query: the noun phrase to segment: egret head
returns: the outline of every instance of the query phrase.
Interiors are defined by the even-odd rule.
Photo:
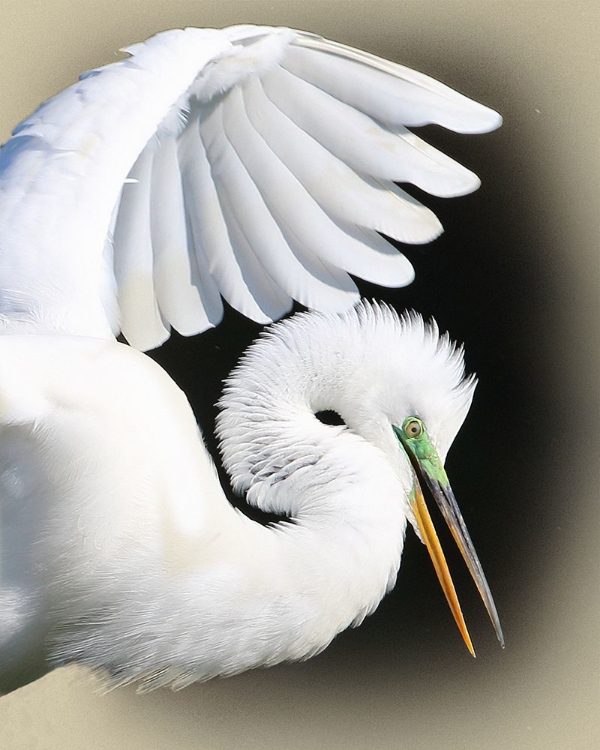
[[[493,599],[444,469],[445,456],[469,410],[475,387],[475,378],[465,375],[463,352],[445,335],[440,335],[435,323],[426,324],[418,314],[410,313],[401,316],[384,304],[363,302],[342,314],[306,312],[274,325],[251,347],[230,379],[221,405],[227,407],[218,422],[226,464],[236,487],[248,493],[247,497],[265,510],[280,512],[276,493],[264,493],[263,469],[272,483],[273,465],[281,468],[286,461],[293,465],[298,444],[309,441],[324,445],[341,437],[344,427],[313,429],[313,415],[331,409],[340,415],[348,430],[382,452],[399,483],[398,502],[405,504],[405,514],[426,546],[453,614],[469,650],[474,654],[448,568],[424,500],[424,491],[431,493],[449,526],[479,590],[501,643],[503,639]],[[252,440],[246,439],[248,425],[252,425]],[[289,470],[282,471],[281,476],[289,476]]]
[[[471,406],[476,382],[474,376],[465,376],[463,351],[445,335],[440,335],[435,323],[425,324],[420,316],[411,313],[399,318],[390,308],[363,304],[357,312],[357,321],[363,330],[364,366],[357,368],[370,375],[362,384],[362,406],[357,403],[356,393],[347,413],[350,425],[365,437],[382,448],[401,473],[410,472],[409,519],[427,548],[450,608],[469,651],[475,655],[444,555],[424,499],[423,489],[428,490],[438,506],[461,552],[481,596],[502,647],[504,639],[495,605],[481,565],[461,514],[444,467],[446,455]],[[376,376],[369,362],[377,362],[375,369]]]
[[[501,645],[504,641],[495,605],[481,565],[461,514],[444,467],[447,453],[470,408],[477,379],[466,375],[462,348],[453,343],[447,334],[441,335],[435,322],[425,323],[419,314],[409,313],[401,316],[385,305],[361,302],[357,307],[339,316],[307,316],[297,341],[311,341],[306,351],[319,350],[314,356],[323,371],[329,371],[314,388],[308,383],[309,400],[314,410],[336,408],[349,428],[383,451],[407,490],[407,515],[417,534],[426,545],[445,595],[467,647],[475,655],[445,558],[424,499],[424,489],[435,500],[462,554],[485,605]]]

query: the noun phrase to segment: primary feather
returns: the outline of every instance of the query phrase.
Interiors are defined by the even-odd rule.
[[[265,323],[285,315],[294,300],[320,310],[343,310],[354,305],[359,296],[350,274],[387,286],[401,286],[413,280],[411,264],[378,233],[409,243],[429,242],[442,230],[434,214],[394,184],[408,181],[437,196],[461,195],[477,188],[477,177],[409,132],[405,126],[436,123],[460,132],[483,132],[499,125],[499,115],[420,73],[306,32],[266,27],[240,26],[221,30],[184,29],[165,32],[125,50],[131,57],[83,75],[79,82],[51,99],[20,125],[0,152],[0,326],[7,331],[55,331],[105,337],[122,331],[130,343],[143,350],[157,346],[169,336],[171,327],[190,336],[218,323],[223,313],[222,298],[252,320]]]

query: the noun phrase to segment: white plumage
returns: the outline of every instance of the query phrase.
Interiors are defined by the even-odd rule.
[[[383,285],[400,286],[413,280],[411,264],[377,233],[410,243],[429,242],[442,230],[435,216],[392,182],[407,181],[439,196],[461,195],[477,188],[478,178],[407,131],[404,126],[437,123],[462,132],[481,132],[499,126],[499,115],[419,73],[303,32],[244,26],[219,31],[192,29],[166,32],[126,50],[132,57],[84,75],[79,82],[46,103],[18,127],[1,152],[0,225],[1,322],[5,331],[43,330],[107,336],[122,330],[129,342],[141,350],[155,347],[168,337],[171,325],[186,335],[200,332],[222,319],[221,295],[240,312],[263,324],[289,312],[293,299],[319,310],[349,309],[359,298],[349,273]]]
[[[20,415],[2,425],[3,524],[11,530],[3,545],[5,589],[18,646],[0,651],[7,675],[36,658],[39,671],[71,660],[111,670],[114,678],[144,678],[150,684],[188,681],[310,655],[326,646],[336,633],[370,613],[395,580],[401,554],[411,480],[408,464],[400,459],[390,426],[414,411],[429,423],[444,456],[469,407],[473,382],[463,380],[461,356],[416,317],[401,322],[388,309],[364,307],[339,316],[310,314],[286,321],[255,344],[227,385],[218,430],[234,485],[255,506],[294,517],[294,524],[265,529],[236,512],[226,501],[184,396],[155,362],[125,345],[81,337],[6,336],[1,350],[16,390],[3,393]],[[313,414],[324,408],[338,409],[349,427],[324,426]],[[411,393],[415,366],[426,380]],[[382,350],[394,357],[383,370],[380,364]],[[10,560],[19,560],[12,577]]]
[[[461,132],[484,132],[499,125],[499,115],[419,73],[305,32],[243,25],[222,30],[169,31],[128,48],[129,58],[83,75],[80,81],[41,106],[0,150],[0,383],[0,689],[8,690],[72,660],[107,670],[114,683],[141,679],[145,688],[167,683],[179,687],[195,680],[315,654],[342,629],[370,613],[396,578],[407,518],[414,522],[415,473],[394,432],[411,414],[422,421],[442,461],[467,411],[473,382],[463,378],[462,355],[417,317],[401,319],[378,305],[353,308],[360,297],[350,275],[397,287],[412,281],[412,266],[380,233],[408,243],[429,242],[442,230],[434,214],[394,184],[408,181],[437,196],[461,195],[477,188],[477,177],[406,130],[406,126],[437,123]],[[253,347],[227,386],[218,428],[233,485],[257,506],[293,517],[295,522],[265,529],[228,506],[184,395],[152,360],[113,339],[120,330],[134,347],[147,350],[167,339],[171,327],[189,336],[220,322],[223,299],[262,324],[283,317],[295,300],[318,311],[278,325]],[[464,544],[492,619],[496,613],[478,562]],[[345,418],[346,427],[323,426],[313,414],[328,407]]]

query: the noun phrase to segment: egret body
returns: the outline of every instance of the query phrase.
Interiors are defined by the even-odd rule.
[[[168,32],[130,49],[131,58],[86,75],[80,83],[46,103],[18,128],[0,152],[0,526],[0,689],[9,690],[73,660],[107,672],[114,684],[138,680],[145,689],[166,683],[179,688],[193,681],[316,654],[340,631],[370,614],[396,579],[408,520],[426,543],[462,635],[470,643],[449,574],[423,501],[419,476],[429,485],[455,535],[501,639],[493,600],[443,470],[445,455],[470,406],[474,382],[465,376],[461,352],[415,315],[400,319],[386,307],[357,303],[357,290],[348,273],[393,286],[411,281],[411,265],[377,231],[411,242],[427,242],[441,231],[436,217],[393,183],[407,179],[438,195],[457,195],[477,188],[477,178],[403,128],[432,121],[466,132],[486,131],[500,123],[496,114],[422,75],[314,36],[283,29],[237,28]],[[222,297],[259,323],[277,319],[296,299],[317,310],[276,325],[251,348],[227,384],[217,427],[232,484],[252,504],[290,519],[268,528],[255,523],[228,505],[186,398],[161,368],[140,352],[114,340],[119,330],[140,350],[159,345],[172,327],[191,335],[219,322]],[[339,412],[344,426],[323,425],[314,415],[325,408]]]

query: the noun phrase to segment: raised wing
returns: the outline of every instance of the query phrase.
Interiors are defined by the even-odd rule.
[[[385,286],[402,286],[413,280],[412,266],[380,233],[407,243],[428,243],[442,231],[435,215],[395,185],[407,181],[436,196],[459,196],[478,188],[479,178],[405,129],[433,122],[464,133],[486,132],[500,125],[500,116],[428,77],[366,53],[303,32],[244,25],[220,30],[167,31],[126,50],[132,57],[83,76],[81,81],[43,105],[19,127],[0,153],[0,189],[5,191],[0,217],[2,247],[0,309],[8,322],[35,317],[35,325],[103,336],[101,329],[121,330],[134,347],[152,349],[168,337],[171,327],[188,336],[219,323],[223,312],[222,298],[251,319],[265,324],[286,314],[294,300],[318,310],[343,310],[359,300],[351,274]]]

